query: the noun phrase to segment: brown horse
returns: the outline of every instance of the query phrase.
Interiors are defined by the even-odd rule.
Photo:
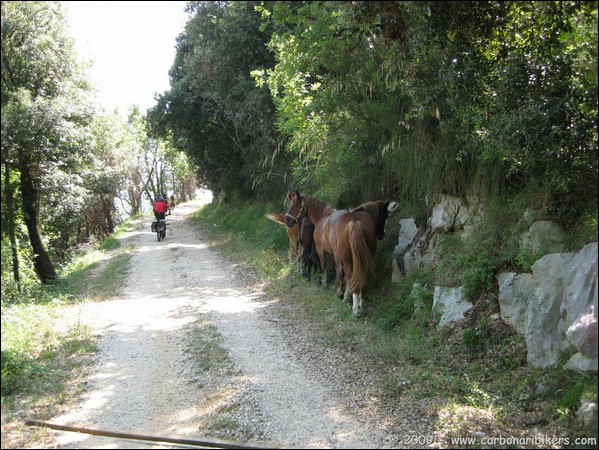
[[[368,278],[373,268],[373,256],[377,247],[376,224],[371,215],[363,211],[338,210],[321,200],[296,190],[287,197],[293,202],[286,216],[286,226],[291,227],[300,222],[305,215],[315,224],[314,239],[317,253],[320,260],[323,281],[326,285],[327,264],[326,253],[332,254],[335,264],[337,280],[345,281],[346,287],[343,297],[348,303],[351,296],[353,300],[352,314],[357,317],[363,315],[363,305]],[[342,284],[338,282],[337,291],[339,296],[342,291]]]
[[[299,243],[300,223],[298,223],[291,227],[287,227],[288,240],[289,244],[289,254],[290,260],[294,262],[298,262],[300,258],[300,247]],[[266,214],[267,218],[280,224],[285,225],[285,214],[281,213],[270,213]]]
[[[361,205],[350,210],[352,212],[364,211],[370,215],[374,221],[376,226],[376,236],[379,241],[383,239],[385,235],[387,220],[392,212],[394,212],[398,207],[398,203],[396,202],[378,200],[376,201],[371,201],[361,204]],[[342,291],[344,284],[343,279],[337,280],[340,285]]]

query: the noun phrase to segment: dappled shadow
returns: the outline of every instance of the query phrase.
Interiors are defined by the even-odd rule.
[[[87,381],[88,387],[79,407],[70,413],[54,419],[54,423],[69,424],[120,432],[203,439],[207,436],[197,427],[218,409],[195,383],[202,383],[203,370],[189,355],[193,330],[197,327],[199,316],[197,309],[189,306],[189,299],[179,297],[169,301],[170,306],[158,306],[162,298],[144,298],[143,304],[135,300],[106,302],[105,308],[112,308],[122,316],[116,323],[107,323],[100,329],[103,335],[100,353],[93,373]],[[100,437],[77,433],[59,434],[59,445],[64,448],[145,448],[147,444],[105,437]],[[235,404],[237,393],[233,390],[227,393],[228,402]]]

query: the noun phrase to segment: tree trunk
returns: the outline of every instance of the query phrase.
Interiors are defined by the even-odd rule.
[[[134,216],[138,214],[141,210],[141,198],[142,192],[137,192],[137,186],[133,186],[128,188],[128,197],[130,204],[131,210],[129,214],[130,216]]]
[[[114,223],[112,217],[112,204],[111,200],[110,200],[104,196],[103,195],[102,201],[104,212],[109,233],[113,233],[115,228]]]
[[[33,178],[30,173],[30,169],[25,162],[21,161],[21,189],[25,222],[27,227],[30,241],[34,254],[33,262],[35,270],[41,282],[45,284],[53,282],[58,278],[54,267],[45,248],[44,249],[39,220],[39,190]]]
[[[10,178],[11,173],[8,164],[5,164],[5,190],[7,214],[6,213],[9,238],[11,243],[13,274],[14,280],[17,286],[18,292],[21,293],[22,289],[20,278],[19,262],[15,229],[15,217],[14,194],[14,190]]]

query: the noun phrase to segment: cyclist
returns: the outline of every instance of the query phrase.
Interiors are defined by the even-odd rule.
[[[162,196],[158,195],[155,199],[153,210],[156,220],[152,225],[152,231],[156,231],[155,227],[158,220],[165,220],[165,214],[168,209],[168,204]]]

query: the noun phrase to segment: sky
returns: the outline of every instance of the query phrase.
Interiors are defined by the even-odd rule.
[[[132,105],[138,105],[143,113],[155,104],[154,93],[162,93],[170,89],[168,72],[174,60],[176,38],[183,30],[189,15],[184,12],[186,1],[65,1],[70,34],[75,40],[75,47],[81,59],[92,62],[89,74],[98,91],[97,100],[109,113],[116,109],[125,117]]]

